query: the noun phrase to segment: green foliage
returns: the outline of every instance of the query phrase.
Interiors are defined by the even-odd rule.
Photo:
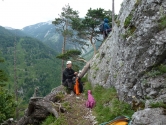
[[[87,13],[84,19],[77,19],[73,20],[72,27],[73,29],[77,31],[80,38],[82,39],[89,40],[94,50],[94,54],[96,54],[96,41],[103,41],[100,39],[98,39],[101,34],[99,31],[100,30],[97,30],[99,26],[104,19],[104,18],[108,18],[110,21],[110,25],[112,20],[111,17],[112,13],[109,9],[109,11],[105,11],[104,9],[100,8],[94,9],[90,8]]]
[[[127,37],[132,36],[136,29],[136,27],[134,26],[130,26],[129,29],[124,33],[126,34],[123,34],[124,39],[125,38],[129,38]]]
[[[0,68],[0,83],[8,80],[6,73],[2,70]]]
[[[166,65],[161,64],[158,68],[159,71],[163,73],[166,73]]]
[[[147,85],[148,83],[147,79],[143,79],[142,83],[144,84],[142,85]]]
[[[0,123],[1,123],[9,118],[11,118],[15,116],[14,114],[15,112],[16,104],[14,100],[14,96],[10,93],[8,93],[10,92],[3,87],[0,87]]]
[[[131,14],[129,14],[128,17],[127,16],[124,23],[124,27],[127,28],[131,22],[131,21],[133,17],[133,15]]]
[[[99,52],[98,54],[97,52],[96,58],[99,58],[100,56]]]
[[[85,93],[87,97],[87,92],[88,90],[92,90],[92,94],[94,97],[96,101],[96,106],[93,113],[97,116],[97,121],[100,123],[107,122],[105,121],[110,121],[112,119],[116,118],[117,116],[124,115],[131,117],[134,112],[131,108],[132,107],[128,104],[122,101],[119,101],[118,96],[117,98],[117,93],[115,89],[116,88],[112,88],[106,89],[101,86],[97,85],[96,87],[92,88],[91,84],[88,82],[86,82],[84,88],[85,86]]]
[[[81,52],[78,50],[69,50],[67,51],[63,54],[58,55],[56,58],[66,60],[70,60],[74,63],[72,65],[74,70],[74,71],[78,71],[82,68],[84,64],[83,63],[85,62],[81,61],[85,59],[79,57],[80,54],[81,56]]]
[[[78,17],[79,19],[78,12],[78,11],[72,9],[69,4],[67,5],[66,6],[62,8],[62,11],[60,15],[59,14],[59,18],[55,18],[54,22],[53,20],[52,23],[52,24],[56,25],[56,31],[57,31],[64,37],[63,42],[64,48],[62,49],[66,50],[66,43],[70,41],[71,42],[76,42],[80,44],[84,44],[84,42],[75,38],[77,36],[78,36],[76,32],[74,32],[74,28],[71,28],[71,26],[73,23],[73,21],[77,22]]]
[[[97,67],[96,66],[95,71],[98,71],[100,69]]]
[[[67,51],[63,54],[58,55],[56,58],[60,59],[67,60],[71,58],[77,58],[80,54],[81,56],[81,51],[77,50],[69,50]]]
[[[82,79],[81,77],[81,82],[85,83],[86,82],[88,81],[88,75],[86,74]]]
[[[64,116],[61,115],[54,123],[50,124],[51,125],[66,125],[67,123],[66,118],[65,120]]]
[[[25,102],[29,101],[29,98],[33,96],[34,90],[34,89],[37,85],[39,88],[39,96],[44,96],[52,90],[52,88],[56,87],[56,86],[60,85],[60,64],[61,66],[60,61],[55,58],[57,54],[56,52],[46,46],[41,42],[35,39],[28,37],[20,37],[16,36],[16,40],[17,42],[16,46],[17,50],[17,58],[16,62],[17,68],[17,74],[18,80],[17,78],[18,87],[19,91],[21,87],[22,87],[24,91],[23,95],[18,96],[20,97],[22,96],[23,100],[23,102]],[[2,71],[4,72],[9,76],[7,86],[10,90],[12,92],[14,88],[13,84],[14,80],[13,67],[13,62],[14,54],[13,56],[14,47],[13,49],[14,44],[13,40],[14,38],[11,33],[7,30],[1,27],[0,28],[0,32],[4,32],[0,35],[0,50],[1,50],[5,60],[6,60],[3,67],[2,68],[6,67],[6,69]]]
[[[152,103],[150,103],[151,108],[158,108],[162,107],[162,108],[166,109],[166,104],[164,104],[161,100],[160,102]]]
[[[120,25],[120,20],[116,20],[115,22],[119,28]]]
[[[143,0],[136,0],[135,7],[139,7],[138,6],[141,2]]]
[[[49,115],[44,121],[44,123],[43,121],[41,125],[48,125],[54,122],[56,119],[53,115]]]
[[[160,18],[159,22],[158,20],[160,30],[164,30],[166,27],[166,15],[161,18]]]
[[[60,116],[56,119],[54,116],[51,115],[47,117],[44,122],[43,121],[41,125],[65,125],[67,123],[63,116],[62,115]]]
[[[67,110],[71,109],[71,107],[69,103],[70,102],[65,102],[62,104],[62,108],[63,107]]]
[[[0,123],[1,123],[9,118],[14,117],[14,115],[16,104],[14,100],[14,96],[10,93],[9,92],[8,90],[4,88],[4,85],[6,84],[2,84],[8,80],[7,77],[7,76],[1,68],[0,70]],[[3,61],[0,62],[1,64]]]
[[[92,88],[91,83],[86,81],[85,85],[84,86],[84,90],[86,97],[88,94],[88,90],[92,90]],[[86,80],[86,79],[85,78],[85,80]]]
[[[156,70],[153,70],[147,73],[148,78],[149,77],[155,77],[162,74],[160,71]]]
[[[159,75],[161,75],[165,73],[166,73],[166,65],[162,64],[158,66],[153,68],[152,70],[146,73],[148,77],[155,77]]]

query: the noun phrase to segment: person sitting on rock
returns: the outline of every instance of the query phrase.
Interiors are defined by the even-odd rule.
[[[63,72],[63,78],[62,82],[63,84],[67,89],[68,90],[71,92],[73,92],[74,84],[76,83],[73,82],[73,78],[76,77],[77,73],[78,72],[75,72],[72,68],[72,62],[71,61],[67,61],[66,65],[68,66],[66,68]]]
[[[112,30],[109,24],[109,21],[106,17],[104,20],[104,25],[103,23],[104,27],[103,25],[104,29],[103,33],[103,37],[105,40],[108,36],[108,35],[111,31]]]

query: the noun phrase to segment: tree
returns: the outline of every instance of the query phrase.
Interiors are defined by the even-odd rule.
[[[65,60],[69,60],[78,61],[87,62],[87,61],[79,56],[80,54],[81,56],[81,51],[77,50],[69,50],[67,51],[63,54],[58,55],[56,58]]]
[[[0,70],[0,84],[1,88],[3,86],[5,86],[4,82],[8,81],[7,75],[6,74],[1,68]],[[0,63],[3,63],[4,61],[4,60],[1,56],[0,58]]]
[[[7,76],[3,70],[1,68],[0,71],[0,123],[1,123],[9,118],[14,117],[15,112],[16,104],[14,100],[14,96],[10,93],[9,92],[9,91],[5,89],[5,85],[7,84],[3,83],[8,81],[8,80]],[[0,63],[3,63],[4,61],[1,57],[0,59]]]
[[[66,42],[70,40],[70,39],[73,35],[73,31],[71,27],[72,19],[80,17],[78,15],[78,11],[73,10],[69,5],[69,4],[67,5],[66,6],[62,8],[62,11],[60,15],[59,14],[59,18],[55,18],[55,21],[51,22],[55,25],[56,25],[56,31],[60,33],[63,37],[63,41],[62,54],[64,54],[66,49]],[[63,73],[64,67],[64,61],[62,58],[62,67],[61,69]]]
[[[78,19],[78,18],[73,20],[72,25],[72,27],[73,29],[78,31],[80,33],[78,33],[80,37],[84,39],[89,40],[94,50],[94,55],[95,55],[97,50],[96,49],[96,41],[102,41],[99,39],[101,34],[98,29],[99,25],[100,25],[104,18],[108,18],[110,21],[111,17],[110,14],[108,12],[101,8],[96,9],[92,9],[90,8],[87,13],[84,19]],[[110,10],[109,12],[111,12]]]
[[[72,49],[74,50],[69,50],[67,51],[63,54],[58,55],[56,58],[66,60],[71,60],[73,63],[73,69],[76,71],[81,70],[79,69],[83,67],[81,66],[85,65],[83,64],[88,62],[83,58],[80,57],[81,53],[81,51],[77,50]]]

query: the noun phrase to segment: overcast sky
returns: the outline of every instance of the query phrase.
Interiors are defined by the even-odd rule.
[[[41,22],[45,22],[50,20],[54,20],[61,12],[63,6],[69,3],[69,4],[74,10],[78,10],[80,13],[80,17],[84,17],[86,15],[87,11],[90,7],[93,9],[100,8],[104,8],[105,10],[112,9],[112,0],[0,0],[0,25],[14,28],[20,29],[26,26]],[[120,9],[120,4],[124,1],[122,0],[115,0],[115,13],[118,14]]]

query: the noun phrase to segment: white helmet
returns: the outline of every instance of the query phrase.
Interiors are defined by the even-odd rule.
[[[67,64],[72,64],[72,62],[71,61],[67,61],[66,64],[69,65]]]

